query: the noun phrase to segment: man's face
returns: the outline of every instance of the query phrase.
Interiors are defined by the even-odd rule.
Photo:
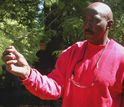
[[[43,43],[40,43],[40,46],[41,50],[46,50],[47,45]]]
[[[99,45],[97,44],[102,44],[106,35],[105,34],[107,26],[107,22],[106,18],[102,15],[104,14],[99,13],[96,9],[91,8],[87,8],[85,12],[84,23],[84,30],[86,39],[91,43],[94,44]]]

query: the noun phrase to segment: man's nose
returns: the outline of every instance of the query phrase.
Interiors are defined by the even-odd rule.
[[[89,28],[91,28],[91,21],[89,19],[86,23],[86,27]]]

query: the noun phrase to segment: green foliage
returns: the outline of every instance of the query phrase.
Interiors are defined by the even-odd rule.
[[[0,3],[0,36],[1,36],[0,40],[1,44],[0,45],[0,57],[1,57],[4,50],[10,45],[16,46],[15,47],[16,49],[23,54],[31,66],[33,66],[33,64],[34,60],[38,60],[37,59],[35,55],[36,52],[39,48],[39,42],[42,34],[43,29],[43,25],[39,26],[36,19],[42,13],[38,14],[39,8],[38,9],[39,0],[11,0],[1,0]],[[4,65],[3,64],[2,60],[0,60],[0,66]],[[0,75],[2,72],[2,67],[0,67]]]
[[[38,15],[39,8],[38,8],[37,4],[40,3],[39,0],[1,0],[0,3],[0,8],[1,6],[0,13],[1,13],[0,16],[1,22],[5,17],[8,18],[13,19],[17,21],[18,21],[19,24],[21,24],[25,25],[29,27],[33,27],[34,24],[36,24],[35,21],[36,15]]]
[[[61,54],[63,50],[57,50],[53,52],[52,55],[54,55],[55,53],[57,59]]]
[[[2,54],[4,50],[5,50],[7,46],[11,44],[11,40],[5,38],[5,37],[4,33],[0,31],[0,37],[1,35],[0,40],[0,57],[2,57]],[[1,61],[3,60],[0,60],[0,75],[1,75],[3,71],[2,70],[2,66],[5,64]]]
[[[0,23],[1,27],[4,30],[0,30],[0,36],[1,34],[0,43],[1,41],[0,48],[0,53],[1,53],[0,57],[1,57],[3,52],[6,48],[7,47],[10,45],[16,46],[15,47],[16,49],[24,55],[29,63],[30,64],[32,65],[33,61],[34,63],[35,57],[35,53],[33,52],[37,51],[39,46],[38,46],[39,44],[34,42],[36,41],[34,40],[39,41],[37,37],[35,36],[37,35],[30,37],[32,38],[25,37],[24,39],[23,36],[25,35],[29,35],[29,33],[26,28],[22,25],[17,25],[19,24],[15,21],[11,20],[11,22],[9,19],[5,21],[3,25],[3,23]],[[0,60],[0,64],[2,67],[3,63],[2,60]],[[2,71],[1,67],[0,66],[0,71]],[[3,32],[5,31],[8,33]],[[34,48],[31,47],[36,47]],[[34,43],[36,44],[33,44]]]
[[[70,45],[74,44],[77,40],[78,41],[83,40],[83,23],[82,19],[81,19],[77,17],[66,17],[62,24],[63,32],[63,38],[64,42],[66,42]]]
[[[123,6],[124,1],[118,0],[87,0],[68,0],[70,1],[64,0],[60,0],[56,2],[56,8],[52,8],[55,7],[55,2],[52,5],[52,1],[54,1],[55,0],[49,0],[44,2],[46,3],[46,4],[51,1],[51,6],[49,8],[54,11],[54,12],[50,14],[51,17],[53,13],[55,17],[56,16],[59,15],[56,13],[61,13],[61,17],[57,18],[55,22],[59,21],[59,23],[55,30],[57,35],[59,36],[61,34],[63,38],[63,49],[71,45],[77,41],[82,40],[84,40],[83,25],[82,16],[83,18],[84,12],[87,6],[93,2],[103,2],[109,5],[111,8],[113,12],[114,20],[114,25],[110,31],[109,33],[109,37],[112,38],[121,44],[124,45],[124,32],[123,28],[124,24],[124,5]],[[62,28],[61,29],[59,32],[58,28]],[[49,31],[48,29],[47,32]],[[54,22],[53,24],[55,24]]]
[[[114,25],[110,33],[110,37],[114,39],[120,43],[120,44],[124,45],[124,35],[123,37],[124,33],[124,26],[123,28],[124,24],[124,13],[123,15],[124,11],[124,8],[123,10],[124,6],[124,4],[123,6],[124,1],[119,0],[117,1],[118,0],[113,0],[113,1],[108,3],[112,9],[113,10],[114,20]]]
[[[41,39],[44,39],[47,43],[51,42],[52,38],[59,37],[58,40],[62,38],[61,42],[62,46],[61,46],[60,50],[56,50],[53,54],[55,54],[56,52],[57,57],[61,54],[62,50],[78,41],[86,39],[84,38],[83,27],[83,23],[82,19],[85,10],[88,5],[96,1],[104,2],[109,5],[112,9],[114,17],[114,25],[111,30],[109,34],[109,37],[114,39],[118,42],[124,45],[124,14],[124,1],[120,0],[67,0],[1,0],[0,3],[0,43],[1,41],[0,48],[0,56],[1,58],[3,52],[6,48],[6,47],[10,45],[14,45],[18,51],[22,53],[25,57],[31,66],[33,66],[33,62],[37,60],[37,58],[35,54],[39,49],[39,43]],[[44,4],[44,8],[38,8],[39,3],[40,4]],[[2,60],[0,60],[0,65],[2,66],[3,64]],[[2,70],[0,66],[0,74]]]

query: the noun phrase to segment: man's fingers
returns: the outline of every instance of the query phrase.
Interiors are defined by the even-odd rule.
[[[7,54],[6,54],[2,56],[2,59],[4,63],[9,60],[13,60],[16,59],[15,55],[11,53]]]
[[[28,77],[29,76],[30,72],[29,72],[28,76],[27,75],[25,75],[25,72],[22,72],[26,70],[24,67],[18,67],[18,66],[16,66],[14,64],[8,64],[8,65],[6,65],[6,69],[11,73],[15,75],[23,78],[23,77],[26,77],[26,76]],[[30,70],[29,70],[30,71]]]
[[[6,64],[15,64],[19,61],[15,60],[10,60],[6,61]]]
[[[11,50],[11,52],[16,56],[14,57],[18,57],[17,58],[22,56],[15,48],[14,46],[10,46]]]
[[[6,49],[3,53],[3,56],[8,55],[13,53],[15,56],[19,56],[20,54],[15,48],[14,46],[10,46],[7,48]]]
[[[8,46],[10,47],[7,47],[5,51],[4,50],[3,55],[5,55],[11,53],[15,48],[12,46]]]

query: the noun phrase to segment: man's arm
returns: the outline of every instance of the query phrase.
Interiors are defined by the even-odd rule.
[[[47,76],[44,75],[44,76],[39,73],[36,69],[32,69],[28,64],[24,57],[17,51],[16,50],[13,46],[11,46],[7,48],[3,54],[3,55],[2,59],[6,66],[6,69],[11,73],[15,75],[20,77],[22,82],[23,82],[26,88],[33,94],[41,98],[42,99],[55,99],[59,98],[62,94],[62,88],[64,83],[65,77],[61,71],[65,71],[66,67],[57,67],[57,70],[55,70],[54,71],[51,75]],[[58,66],[63,66],[61,65],[66,64],[60,61],[59,60]],[[57,71],[59,72],[55,72]]]
[[[24,83],[24,85],[26,88],[27,89],[33,94],[38,97],[42,99],[49,100],[55,100],[61,97],[62,95],[62,85],[61,85],[55,80],[49,76],[43,75],[39,73],[40,72],[35,69],[31,68],[31,76],[30,74],[29,78],[20,80]]]

